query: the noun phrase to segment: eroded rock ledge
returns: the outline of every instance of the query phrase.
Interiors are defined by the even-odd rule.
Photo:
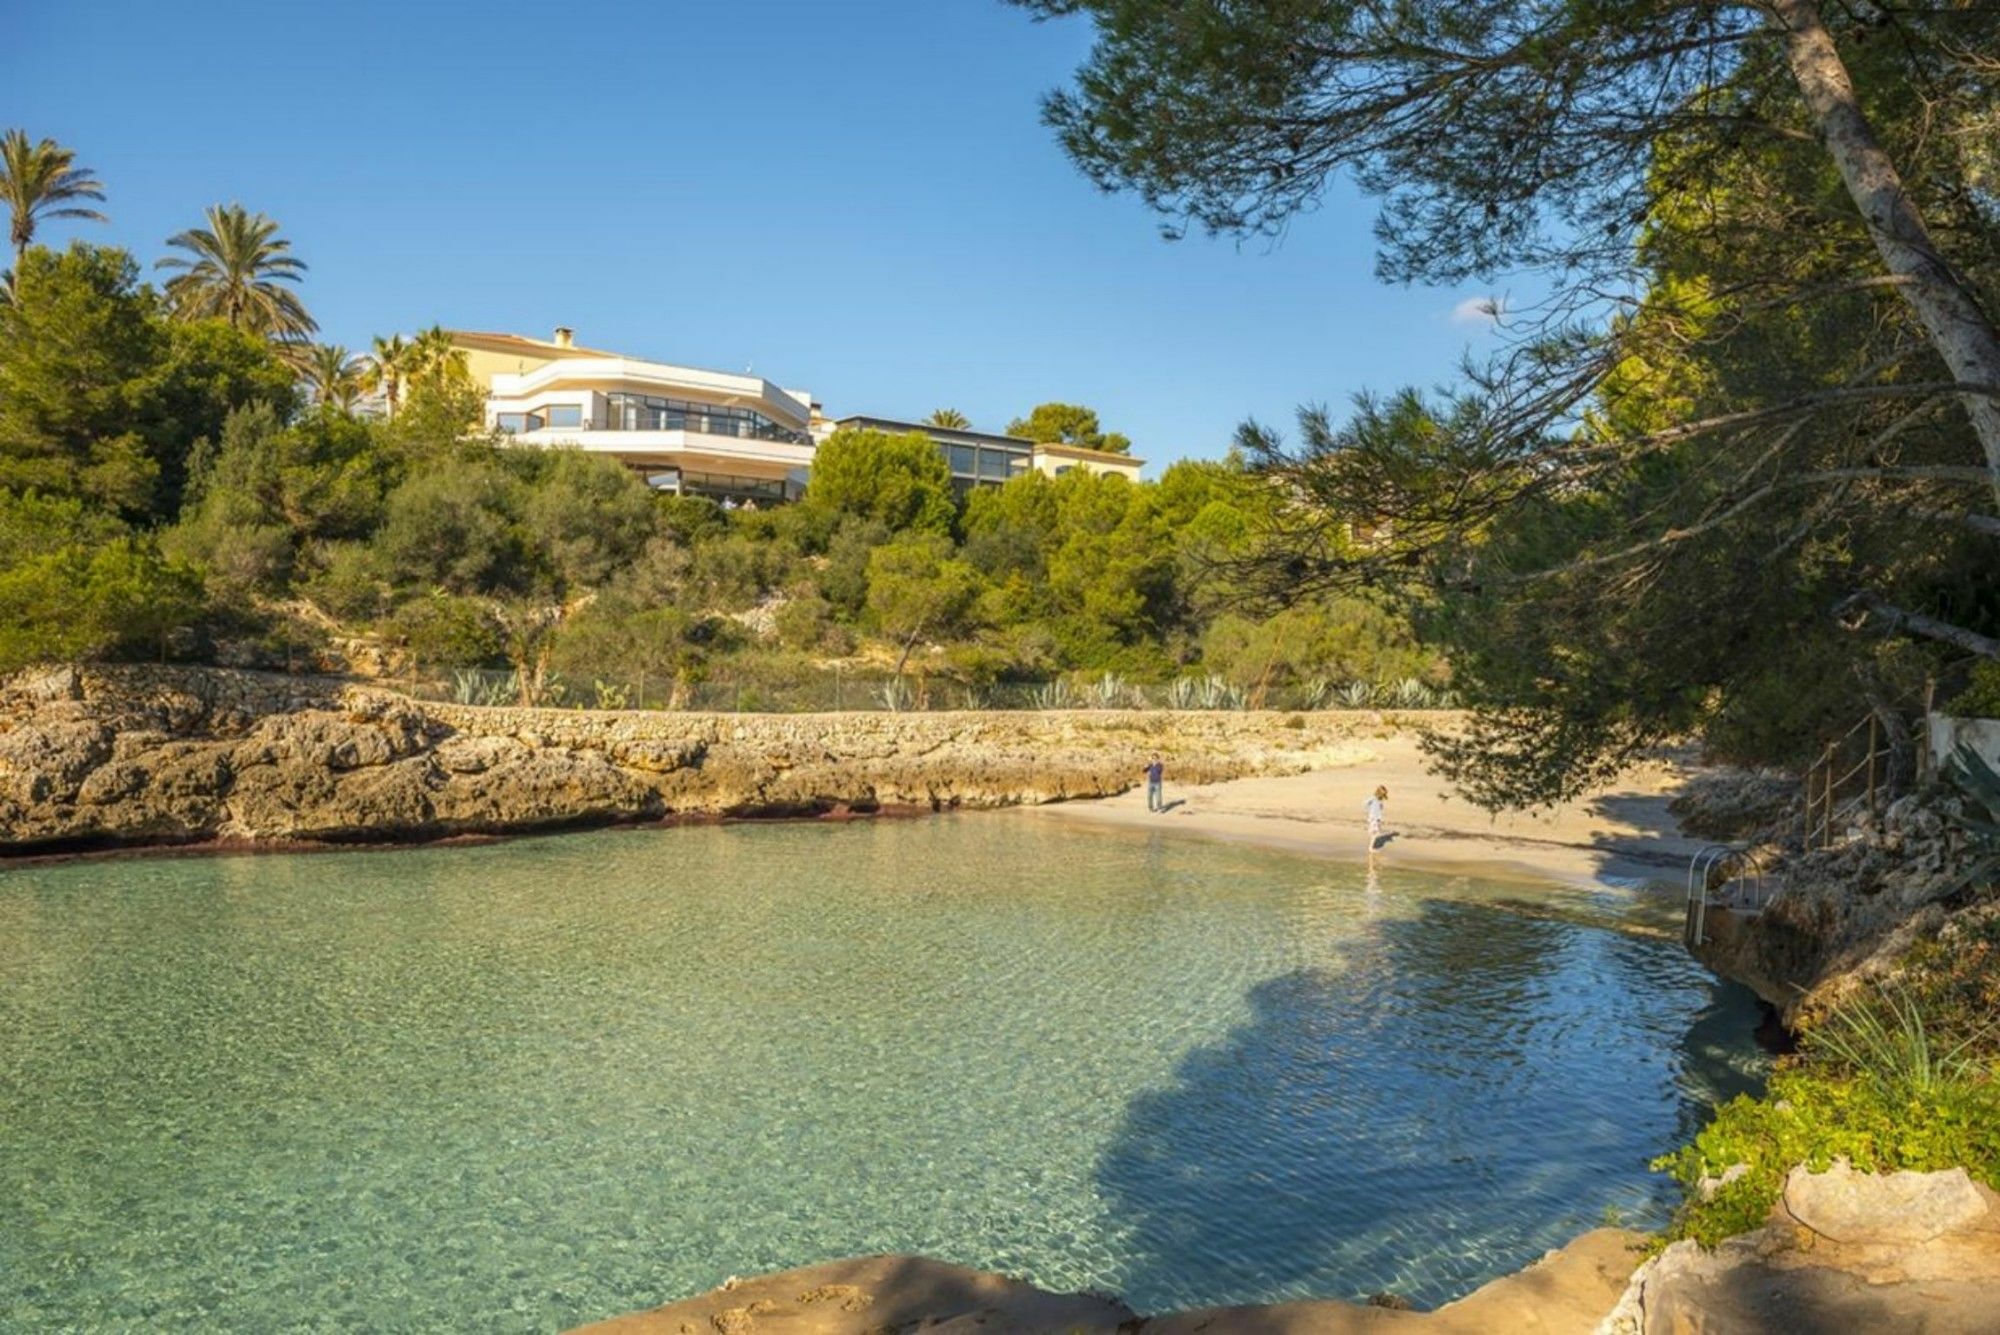
[[[1364,757],[1366,738],[1396,724],[1382,715],[1096,711],[743,715],[488,708],[417,701],[386,689],[337,680],[198,668],[105,666],[30,671],[0,682],[0,854],[221,840],[247,843],[392,842],[694,816],[802,815],[841,809],[991,807],[1107,795],[1131,786],[1149,753],[1163,753],[1176,783],[1302,771]]]
[[[1866,1174],[1837,1159],[1823,1174],[1795,1167],[1766,1225],[1704,1252],[1694,1241],[1675,1242],[1636,1273],[1617,1309],[1602,1327],[1603,1335],[1676,1335],[1680,1332],[1784,1331],[1812,1335],[1873,1331],[1922,1331],[1937,1335],[1984,1335],[2000,1329],[2000,1198],[1959,1169],[1930,1173]]]
[[[1642,1265],[1644,1237],[1617,1229],[1592,1230],[1535,1263],[1428,1314],[1325,1300],[1199,1310],[1143,1318],[1112,1296],[1048,1293],[1017,1280],[919,1257],[887,1256],[841,1261],[732,1282],[709,1293],[580,1328],[574,1335],[847,1335],[886,1331],[1077,1332],[1201,1335],[1363,1335],[1392,1330],[1417,1335],[1679,1335],[1689,1332],[1795,1332],[1926,1331],[1938,1335],[1986,1335],[2000,1328],[2000,1198],[1960,1170],[1867,1175],[1838,1160],[1823,1173],[1795,1168],[1766,1225],[1707,1252],[1691,1241],[1677,1242]]]
[[[1592,1231],[1514,1275],[1502,1277],[1450,1305],[1425,1313],[1327,1300],[1200,1310],[1142,1319],[1116,1297],[1049,1293],[1015,1279],[915,1256],[878,1256],[829,1263],[733,1282],[697,1297],[579,1328],[573,1335],[855,1335],[909,1331],[977,1331],[984,1335],[1043,1335],[1047,1332],[1168,1335],[1355,1335],[1392,1329],[1416,1335],[1585,1335],[1613,1307],[1640,1257],[1640,1236],[1618,1229]]]

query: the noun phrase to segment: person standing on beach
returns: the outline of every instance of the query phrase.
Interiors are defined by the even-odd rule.
[[[1378,786],[1373,795],[1366,803],[1364,808],[1368,831],[1368,848],[1371,855],[1376,851],[1382,838],[1385,815],[1385,805],[1388,795],[1387,786]]]
[[[1164,811],[1163,788],[1164,767],[1159,755],[1155,754],[1145,770],[1147,797],[1147,808],[1150,813]]]

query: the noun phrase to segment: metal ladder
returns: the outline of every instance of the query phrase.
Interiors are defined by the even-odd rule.
[[[1715,902],[1735,910],[1761,911],[1770,901],[1762,869],[1750,849],[1731,845],[1713,844],[1702,847],[1691,859],[1688,874],[1683,943],[1691,950],[1705,942],[1706,911],[1711,901],[1709,886],[1721,874]]]

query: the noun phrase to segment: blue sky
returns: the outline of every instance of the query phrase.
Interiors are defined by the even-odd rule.
[[[949,404],[990,430],[1045,398],[1090,403],[1150,461],[1220,454],[1245,416],[1287,422],[1301,401],[1341,402],[1360,388],[1447,381],[1478,327],[1452,319],[1455,305],[1478,292],[1385,287],[1372,277],[1372,203],[1340,185],[1278,245],[1197,238],[1167,244],[1136,200],[1100,194],[1072,168],[1038,118],[1038,96],[1067,77],[1089,47],[1084,23],[1039,24],[998,0],[725,0],[648,4],[98,3],[93,0],[15,0],[0,57],[0,123],[71,144],[107,185],[111,225],[50,224],[44,240],[89,239],[128,246],[147,264],[210,203],[235,200],[276,217],[312,270],[303,294],[328,340],[363,348],[373,334],[434,324],[539,334],[566,323],[590,346],[764,376],[814,393],[830,412],[914,417]]]

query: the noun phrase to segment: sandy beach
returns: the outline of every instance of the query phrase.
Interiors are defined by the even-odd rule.
[[[1429,772],[1412,734],[1371,738],[1323,767],[1298,775],[1241,779],[1201,786],[1178,786],[1170,767],[1166,777],[1167,812],[1148,813],[1143,785],[1114,797],[1029,808],[1027,818],[1213,838],[1355,861],[1368,857],[1363,803],[1378,783],[1390,789],[1384,842],[1374,855],[1379,865],[1593,885],[1644,881],[1680,884],[1689,859],[1706,841],[1683,835],[1667,808],[1687,775],[1663,761],[1637,765],[1612,785],[1556,810],[1491,815],[1450,792],[1445,781]]]

